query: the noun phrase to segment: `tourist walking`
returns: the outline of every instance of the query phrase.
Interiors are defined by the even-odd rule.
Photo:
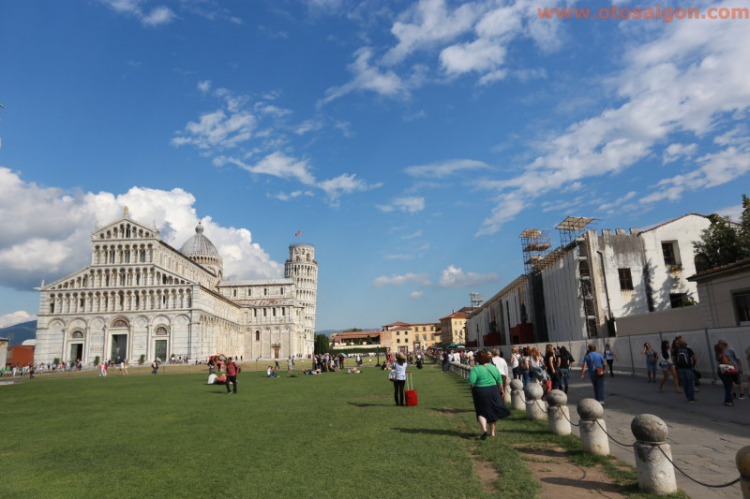
[[[738,374],[736,366],[727,355],[725,344],[720,340],[714,347],[717,365],[718,374],[724,386],[724,406],[734,406],[732,392],[735,374]]]
[[[231,357],[229,357],[226,364],[226,373],[227,379],[226,383],[227,393],[232,393],[237,394],[237,377],[241,369]],[[230,383],[233,387],[233,393],[230,389]]]
[[[743,367],[741,361],[726,340],[722,339],[718,341],[722,344],[725,354],[731,362],[735,369],[736,372],[732,375],[732,379],[733,385],[737,385],[739,392],[739,397],[735,393],[734,386],[732,387],[733,397],[737,397],[740,401],[744,399],[744,394],[742,382]]]
[[[609,368],[610,376],[614,377],[613,367],[613,363],[617,358],[610,346],[610,344],[605,344],[605,349],[603,353],[606,361]]]
[[[500,393],[503,383],[502,375],[492,363],[490,354],[484,351],[479,351],[476,356],[476,364],[470,373],[468,382],[471,387],[476,416],[482,431],[481,440],[485,440],[489,436],[495,437],[495,422],[510,415],[509,409],[503,404]]]
[[[560,354],[558,357],[558,367],[560,383],[560,387],[567,395],[569,386],[569,375],[570,369],[575,360],[565,346],[560,347]]]
[[[648,377],[648,382],[656,383],[656,366],[658,359],[658,353],[652,349],[650,342],[646,342],[643,349],[641,353],[646,356],[647,373]]]
[[[679,386],[678,375],[672,359],[668,340],[663,340],[661,346],[659,360],[659,365],[663,373],[663,378],[659,388],[660,392],[664,392],[664,386],[671,373],[675,385],[676,393],[683,393]]]
[[[546,351],[544,359],[545,367],[548,377],[551,381],[551,389],[557,389],[559,385],[559,378],[557,370],[557,357],[555,353],[554,348],[552,344],[546,344]]]
[[[406,369],[408,366],[405,355],[400,352],[396,356],[396,362],[394,365],[395,374],[394,387],[394,399],[397,406],[405,406],[405,398],[404,389],[406,382]]]
[[[492,364],[496,367],[502,376],[503,382],[501,389],[501,399],[503,399],[504,395],[508,388],[509,382],[509,368],[507,363],[503,357],[501,350],[496,348],[491,350],[492,357],[491,360]]]
[[[695,377],[693,369],[697,362],[697,358],[693,350],[688,346],[686,341],[682,337],[678,337],[675,342],[675,348],[673,352],[674,363],[685,395],[688,402],[691,403],[697,402],[694,396],[694,385]]]
[[[595,399],[604,405],[604,379],[606,374],[606,370],[603,356],[597,352],[595,344],[589,344],[587,353],[584,357],[584,362],[581,371],[581,380],[583,381],[587,371],[594,388]]]

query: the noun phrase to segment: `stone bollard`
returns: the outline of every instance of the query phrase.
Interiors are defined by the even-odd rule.
[[[502,391],[503,397],[502,397],[504,405],[510,405],[511,403],[511,389],[509,384],[503,386],[503,393]]]
[[[644,492],[657,495],[666,495],[677,491],[677,487],[674,468],[671,462],[672,457],[670,445],[666,443],[668,432],[667,426],[659,417],[648,414],[636,416],[631,423],[631,429],[637,441],[634,446],[635,459],[639,485],[639,489]]]
[[[529,382],[524,389],[524,393],[526,401],[526,409],[527,419],[534,421],[537,420],[547,420],[547,406],[546,402],[541,400],[543,393],[543,388],[539,383],[533,382]]]
[[[525,410],[525,399],[523,389],[523,384],[521,380],[515,379],[510,382],[511,394],[511,408],[515,410]]]
[[[596,455],[609,455],[609,445],[608,438],[605,432],[606,428],[605,422],[601,417],[604,411],[602,405],[594,399],[588,398],[580,401],[577,406],[577,411],[580,417],[580,436],[584,452]]]
[[[740,484],[743,496],[743,499],[750,499],[750,446],[746,446],[739,450],[736,456],[736,464],[740,474]]]
[[[550,432],[557,435],[568,435],[572,433],[571,425],[569,421],[569,410],[567,406],[567,395],[561,390],[554,389],[546,395],[546,399],[549,405],[548,412]]]

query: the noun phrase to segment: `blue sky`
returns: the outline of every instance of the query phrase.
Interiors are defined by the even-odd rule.
[[[750,21],[539,20],[537,7],[603,7],[603,2],[540,0],[449,2],[315,0],[303,1],[124,0],[38,1],[11,0],[0,3],[0,139],[0,326],[31,319],[39,308],[36,287],[87,265],[91,230],[120,216],[125,205],[136,219],[161,229],[164,240],[179,249],[200,219],[225,259],[226,274],[236,278],[281,276],[289,243],[314,243],[320,267],[317,329],[375,327],[395,321],[432,322],[469,303],[470,291],[491,296],[524,271],[519,234],[525,227],[551,230],[568,215],[599,218],[598,228],[646,227],[692,212],[738,215],[741,195],[749,190]],[[659,1],[660,7],[737,7],[737,3]],[[654,7],[629,0],[618,7]]]

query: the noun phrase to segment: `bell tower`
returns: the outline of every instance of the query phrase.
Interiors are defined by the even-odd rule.
[[[289,258],[285,263],[285,277],[294,279],[296,290],[296,298],[299,304],[304,307],[303,328],[305,353],[312,353],[314,341],[317,296],[318,264],[315,258],[315,246],[304,244],[296,244],[289,247]]]

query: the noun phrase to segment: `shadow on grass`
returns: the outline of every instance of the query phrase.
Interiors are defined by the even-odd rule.
[[[468,409],[446,408],[433,408],[432,410],[436,412],[439,412],[445,414],[453,415],[466,413],[467,414],[476,412],[473,410]]]
[[[553,477],[542,478],[538,481],[554,485],[572,487],[592,491],[597,490],[603,492],[621,492],[621,487],[617,485],[605,482],[590,480],[581,480],[573,478]]]
[[[394,402],[390,402],[390,403],[384,401],[383,403],[368,403],[348,402],[349,406],[350,405],[361,408],[372,407],[386,407],[391,406],[396,407]]]
[[[436,429],[404,428],[392,428],[392,430],[398,431],[403,433],[414,434],[440,435],[458,437],[467,440],[477,440],[477,434],[448,429]]]

